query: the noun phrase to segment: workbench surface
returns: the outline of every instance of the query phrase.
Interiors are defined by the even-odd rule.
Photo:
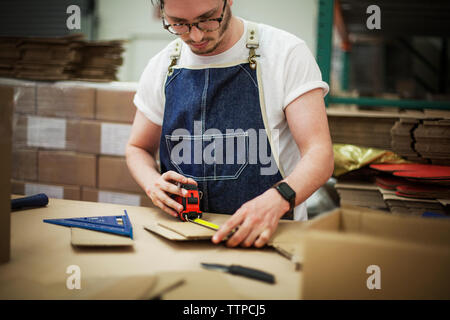
[[[139,277],[144,278],[172,271],[180,273],[203,272],[199,262],[236,264],[260,269],[275,275],[277,284],[272,285],[239,276],[221,273],[222,283],[236,291],[238,296],[250,299],[299,299],[301,273],[296,271],[292,263],[271,248],[227,248],[224,244],[216,245],[208,240],[200,241],[174,242],[161,237],[144,229],[144,225],[154,223],[160,219],[173,219],[159,209],[142,207],[56,199],[50,199],[47,207],[11,212],[11,258],[8,263],[0,265],[0,299],[90,299],[92,295],[89,285],[97,285],[104,280]],[[44,219],[115,215],[122,215],[126,209],[133,226],[134,246],[105,248],[72,246],[70,228],[44,223]],[[80,266],[82,288],[78,290],[68,290],[65,283],[70,275],[66,271],[70,265]],[[185,298],[213,299],[219,297],[206,290],[202,291],[202,283],[198,284],[195,295],[190,295]],[[222,284],[213,285],[219,290]]]

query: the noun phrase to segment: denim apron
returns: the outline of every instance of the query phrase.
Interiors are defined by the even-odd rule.
[[[232,65],[208,66],[201,68],[186,68],[176,65],[180,56],[182,41],[176,42],[171,57],[172,61],[164,86],[165,106],[160,146],[160,160],[162,173],[171,170],[194,179],[202,193],[201,211],[229,214],[236,212],[242,204],[260,195],[277,182],[283,179],[284,175],[271,149],[271,137],[266,117],[263,94],[256,53],[258,46],[258,26],[249,22],[247,34],[247,47],[249,51],[249,59]],[[293,219],[285,216],[282,218]]]

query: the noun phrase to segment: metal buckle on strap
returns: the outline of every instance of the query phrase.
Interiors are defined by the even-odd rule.
[[[180,41],[176,41],[175,46],[173,49],[173,52],[170,57],[172,59],[171,62],[171,63],[168,68],[168,74],[169,76],[172,75],[173,71],[173,67],[176,65],[179,58],[181,54],[181,48]]]
[[[255,51],[259,46],[251,46],[247,45],[247,49],[248,48],[250,52],[249,53],[249,57],[248,59],[250,66],[251,69],[256,69],[257,63],[256,59],[254,59],[261,56],[259,55],[257,55]]]
[[[250,25],[250,30],[248,34],[246,47],[249,49],[249,57],[248,59],[250,66],[251,69],[256,69],[257,63],[256,58],[261,56],[256,54],[256,49],[260,48],[259,47],[258,37],[257,30],[257,26],[253,24]]]

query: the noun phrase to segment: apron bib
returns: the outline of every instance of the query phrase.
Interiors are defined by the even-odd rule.
[[[208,66],[201,68],[185,68],[176,66],[181,50],[181,40],[176,43],[164,88],[165,96],[165,107],[160,146],[161,173],[172,170],[197,181],[199,189],[203,194],[201,204],[201,211],[229,214],[236,212],[242,204],[260,195],[285,176],[280,168],[278,159],[274,157],[270,143],[271,137],[265,111],[262,84],[259,77],[255,51],[258,47],[257,25],[249,23],[247,35],[247,48],[249,48],[249,60],[230,65]]]

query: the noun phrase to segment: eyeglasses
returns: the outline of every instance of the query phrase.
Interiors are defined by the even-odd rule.
[[[227,0],[224,0],[224,5],[222,9],[222,13],[219,18],[209,19],[204,20],[193,23],[166,24],[163,11],[163,15],[162,21],[163,23],[163,27],[171,33],[177,35],[183,35],[191,32],[192,27],[194,26],[198,29],[203,32],[211,32],[215,31],[219,29],[224,16]]]

